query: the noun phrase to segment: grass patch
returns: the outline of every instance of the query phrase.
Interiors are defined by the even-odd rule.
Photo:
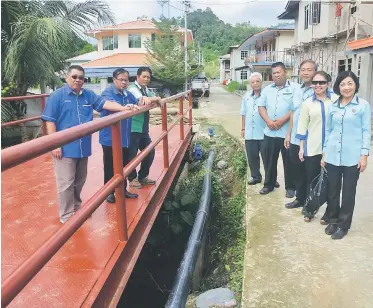
[[[195,142],[201,144],[204,154],[204,158],[207,158],[209,149],[214,148],[215,154],[214,165],[212,175],[212,188],[213,192],[209,227],[207,252],[208,264],[201,286],[201,292],[214,288],[226,286],[236,292],[240,293],[242,288],[242,281],[246,235],[244,222],[246,195],[246,158],[243,146],[240,142],[231,136],[220,126],[215,126],[216,137],[212,138],[200,138]],[[216,164],[222,160],[226,161],[228,166],[224,169],[219,169]],[[207,125],[202,124],[202,131],[207,130]]]

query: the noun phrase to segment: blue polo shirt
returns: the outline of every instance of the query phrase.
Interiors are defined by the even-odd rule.
[[[337,100],[329,107],[327,116],[325,141],[323,147],[326,162],[336,166],[352,166],[357,165],[360,159],[361,155],[369,155],[370,144],[371,140],[371,109],[369,103],[355,95],[349,104],[345,106],[340,105],[340,99]]]
[[[296,88],[294,92],[293,105],[292,103],[293,119],[293,124],[290,143],[295,145],[299,145],[300,144],[300,140],[296,138],[297,128],[299,120],[301,106],[303,102],[314,94],[314,91],[312,87],[306,87],[303,83],[301,86]]]
[[[132,104],[137,105],[137,100],[133,94],[126,90],[122,92],[115,87],[114,85],[110,85],[102,92],[101,96],[106,100],[115,101],[123,106],[128,104]],[[130,139],[132,118],[121,120],[121,122],[122,147],[130,147]],[[105,146],[112,146],[112,135],[111,126],[102,129],[99,133],[99,143]],[[115,113],[107,110],[103,110],[100,114],[101,118],[106,116]]]
[[[48,98],[45,108],[42,115],[42,120],[56,123],[56,130],[59,131],[73,127],[93,120],[93,108],[97,111],[101,111],[106,101],[90,90],[82,89],[78,95],[70,88],[68,84],[66,84],[62,87],[53,92]],[[76,140],[62,147],[62,156],[69,158],[81,158],[91,156],[91,135]]]
[[[255,96],[254,91],[250,92],[252,93],[247,93],[242,99],[240,115],[245,116],[245,140],[263,140],[264,136],[264,130],[266,125],[264,121],[261,117],[258,111],[258,100],[260,96]]]
[[[267,111],[268,117],[273,121],[281,118],[291,111],[295,89],[300,86],[287,80],[284,86],[278,88],[274,83],[264,88],[257,106],[265,107]],[[289,124],[289,120],[278,130],[270,130],[267,125],[264,130],[264,135],[270,137],[274,137],[285,138]]]

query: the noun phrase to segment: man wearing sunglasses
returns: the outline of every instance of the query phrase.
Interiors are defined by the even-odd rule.
[[[118,68],[113,73],[113,84],[107,87],[102,93],[102,97],[111,101],[115,101],[122,105],[127,107],[130,109],[134,108],[138,109],[137,101],[133,94],[127,90],[129,83],[129,72],[122,68]],[[99,141],[103,149],[104,171],[104,185],[114,176],[113,167],[112,136],[111,126],[101,129],[99,135]],[[131,129],[132,118],[121,120],[122,150],[123,167],[124,167],[129,163],[131,159],[129,145],[130,147]],[[132,199],[139,197],[134,193],[130,193],[127,189],[127,180],[124,181],[125,191],[125,197]],[[115,196],[113,191],[106,200],[110,203],[115,203]],[[112,114],[112,112],[107,110],[103,110],[100,115],[103,117]]]
[[[308,196],[307,191],[306,171],[304,162],[299,159],[300,141],[296,136],[300,113],[301,106],[305,100],[314,94],[313,88],[311,86],[311,82],[317,70],[317,64],[312,60],[304,60],[300,65],[300,77],[303,83],[295,90],[292,106],[292,113],[290,119],[290,123],[284,143],[285,148],[289,149],[292,178],[294,179],[296,194],[296,199],[293,201],[286,204],[285,207],[291,209],[303,207]]]
[[[46,121],[47,131],[50,134],[82,124],[93,120],[93,109],[100,112],[104,109],[115,112],[128,110],[132,108],[131,106],[123,106],[114,101],[107,100],[97,95],[91,90],[83,89],[85,74],[84,70],[81,66],[73,65],[68,68],[66,79],[66,84],[52,93],[49,97],[42,115],[42,120]],[[60,222],[64,223],[80,208],[82,201],[80,195],[87,176],[87,168],[88,158],[91,154],[91,135],[78,139],[62,147],[52,151],[55,172],[56,176]]]

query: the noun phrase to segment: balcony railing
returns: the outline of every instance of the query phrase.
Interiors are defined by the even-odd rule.
[[[267,63],[282,62],[287,65],[292,65],[292,55],[287,53],[286,51],[261,51],[255,52],[256,51],[249,53],[245,60],[245,65],[247,65],[251,63]]]

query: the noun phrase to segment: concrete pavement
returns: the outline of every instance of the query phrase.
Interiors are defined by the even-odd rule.
[[[324,232],[325,227],[318,223],[325,209],[324,205],[311,223],[304,223],[300,209],[288,210],[283,205],[291,200],[285,198],[282,163],[280,158],[278,165],[280,188],[266,196],[258,195],[262,185],[248,186],[246,215],[247,233],[247,245],[245,255],[245,268],[242,301],[242,307],[268,308],[277,307],[358,308],[373,308],[373,159],[370,155],[367,169],[361,176],[358,184],[355,210],[352,226],[348,235],[340,241],[333,241]],[[201,104],[201,108],[195,112],[195,116],[204,116],[222,125],[234,136],[239,137],[241,125],[239,112],[241,97],[228,93],[221,87],[213,84],[209,101]]]

